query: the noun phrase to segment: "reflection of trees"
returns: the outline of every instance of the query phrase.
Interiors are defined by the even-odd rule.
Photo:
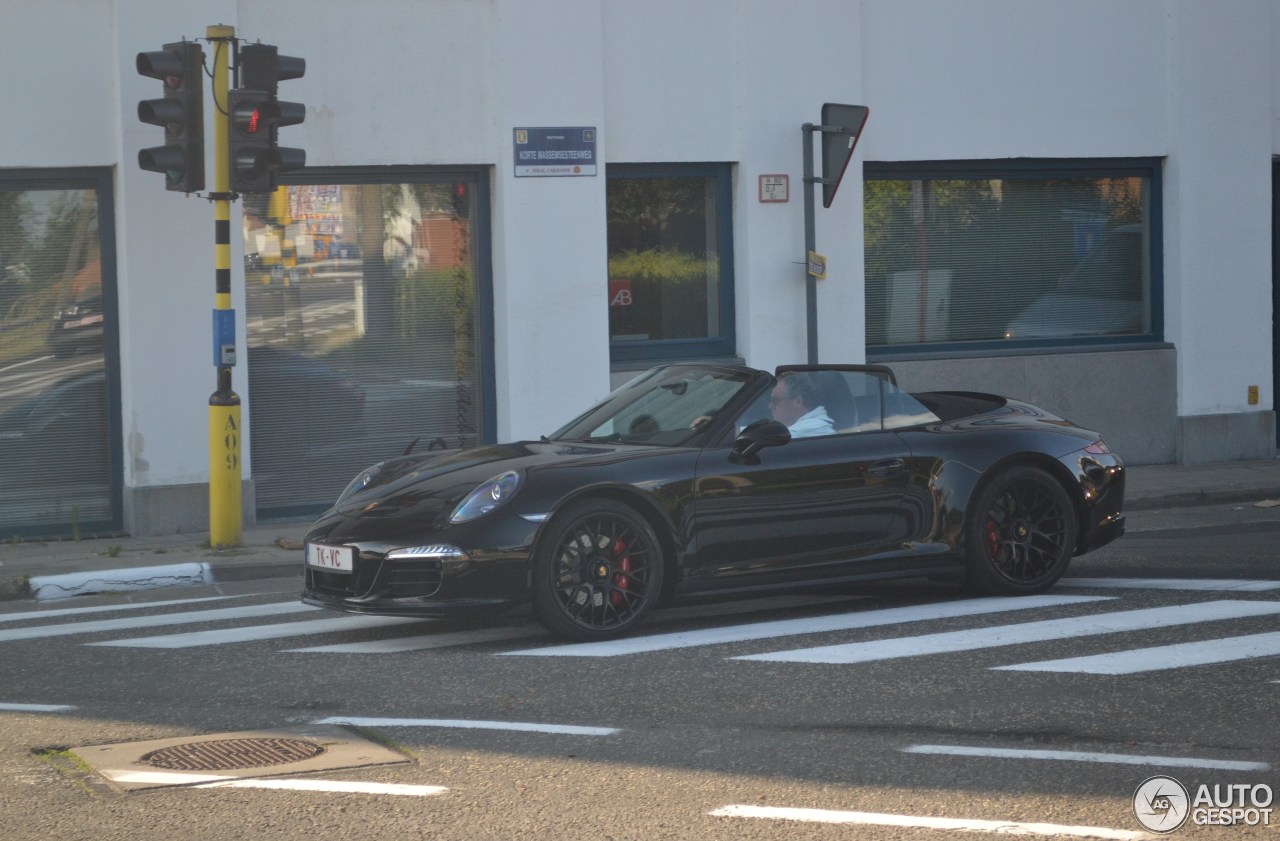
[[[100,290],[100,269],[91,272],[91,265],[99,259],[97,201],[95,192],[90,190],[0,192],[0,327],[0,360],[12,359],[41,350],[49,319],[57,308],[87,294]]]
[[[610,306],[610,333],[615,336],[643,336],[654,339],[702,338],[719,333],[713,318],[718,315],[718,245],[716,241],[714,179],[701,177],[613,178],[607,184],[609,280],[629,282],[631,295],[628,305]]]
[[[1122,224],[1143,222],[1146,215],[1145,180],[1139,177],[1121,178],[1049,178],[921,180],[869,180],[864,187],[864,222],[868,344],[884,344],[894,273],[943,269],[952,272],[948,340],[998,339],[1009,320],[1038,297],[1053,290],[1080,258],[1081,231],[1096,229],[1096,235]]]

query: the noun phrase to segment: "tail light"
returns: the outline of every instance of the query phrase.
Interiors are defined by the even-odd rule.
[[[1108,454],[1111,452],[1105,442],[1101,438],[1093,443],[1085,447],[1084,451],[1092,454],[1099,455]]]

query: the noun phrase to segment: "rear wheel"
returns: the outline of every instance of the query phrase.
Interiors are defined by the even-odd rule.
[[[535,557],[533,567],[533,608],[537,619],[555,635],[578,642],[617,638],[642,624],[653,612],[662,589],[663,561],[659,540],[648,522],[630,507],[611,500],[595,500],[574,504],[555,518]]]
[[[965,530],[968,583],[977,590],[993,594],[1012,595],[1038,593],[1050,588],[1065,571],[1073,555],[1077,537],[1077,525],[1074,507],[1065,489],[1048,473],[1036,467],[1017,466],[1000,473],[980,491],[970,509]]]

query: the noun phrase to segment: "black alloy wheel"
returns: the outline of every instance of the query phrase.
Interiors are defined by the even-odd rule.
[[[649,617],[656,605],[662,587],[663,561],[659,540],[648,522],[631,508],[612,500],[602,499],[573,504],[554,519],[534,558],[533,605],[536,618],[557,636],[576,641],[595,641],[615,638],[633,630]]]
[[[976,589],[992,594],[1011,595],[1039,593],[1051,587],[1064,573],[1074,553],[1078,530],[1075,509],[1065,489],[1048,473],[1036,467],[1018,466],[1002,472],[983,488],[974,501],[966,525],[966,546],[968,581]]]

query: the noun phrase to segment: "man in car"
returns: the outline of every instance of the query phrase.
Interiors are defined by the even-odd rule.
[[[834,434],[835,430],[833,421],[822,404],[816,386],[808,375],[802,372],[781,374],[769,398],[769,408],[773,418],[787,426],[793,438],[810,437]]]

